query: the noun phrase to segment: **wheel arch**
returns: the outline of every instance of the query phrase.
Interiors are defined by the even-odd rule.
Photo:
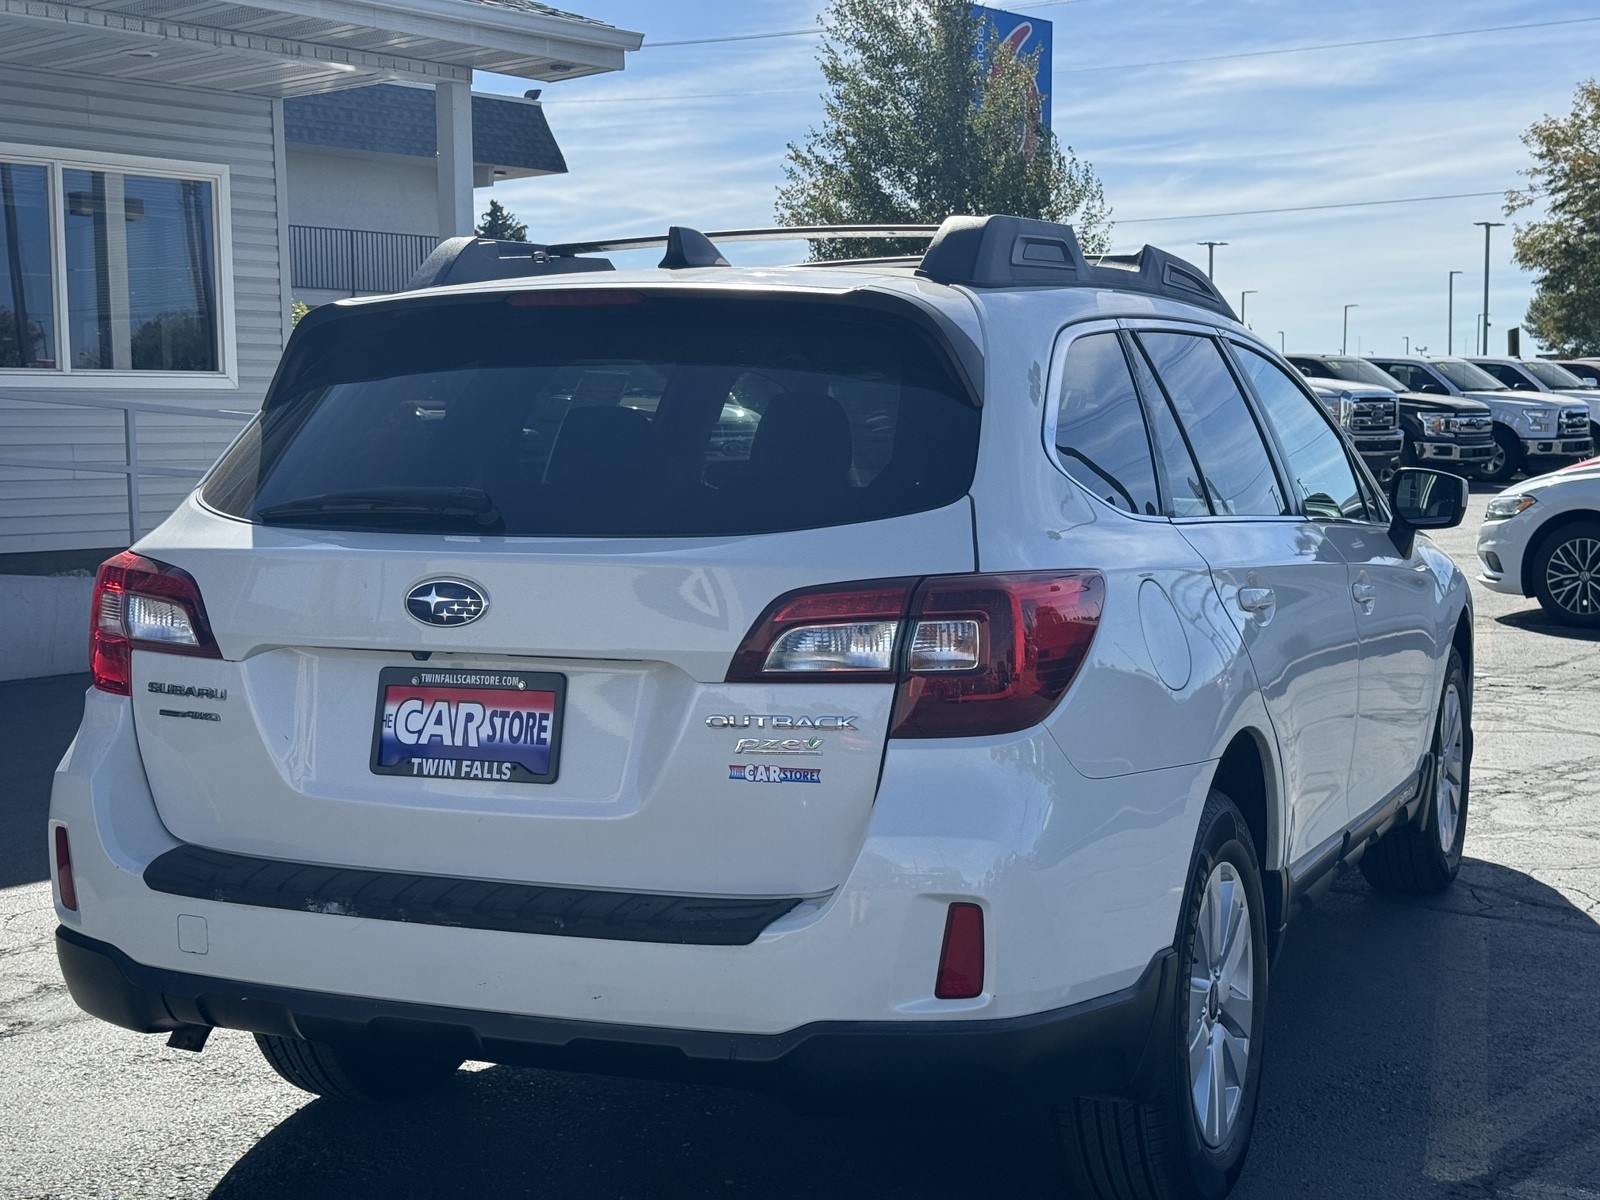
[[[1587,509],[1571,509],[1551,516],[1527,539],[1526,548],[1521,556],[1520,583],[1522,594],[1528,597],[1535,596],[1533,576],[1533,563],[1546,539],[1568,525],[1586,520],[1600,520],[1600,512]]]
[[[1253,725],[1239,729],[1228,744],[1213,775],[1212,786],[1226,794],[1240,811],[1253,842],[1266,911],[1270,959],[1276,957],[1288,918],[1288,879],[1282,867],[1281,841],[1284,810],[1271,733]]]

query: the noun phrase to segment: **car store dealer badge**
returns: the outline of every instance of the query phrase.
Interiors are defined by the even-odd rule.
[[[564,676],[544,673],[392,667],[381,671],[371,770],[377,774],[488,782],[550,783],[556,779],[566,681]]]

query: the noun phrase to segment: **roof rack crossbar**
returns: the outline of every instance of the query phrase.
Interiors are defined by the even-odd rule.
[[[793,226],[702,232],[674,225],[666,234],[541,245],[462,236],[442,242],[412,277],[407,290],[469,282],[613,270],[610,260],[587,255],[662,247],[666,252],[659,266],[668,269],[728,266],[716,243],[737,241],[906,239],[930,241],[925,254],[878,261],[915,264],[917,274],[936,282],[973,287],[1090,287],[1139,292],[1194,304],[1236,320],[1227,301],[1198,267],[1148,244],[1136,254],[1085,257],[1072,226],[1012,216],[951,216],[941,225],[906,223]]]

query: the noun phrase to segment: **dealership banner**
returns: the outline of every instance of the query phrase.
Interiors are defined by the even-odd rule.
[[[1045,128],[1051,128],[1051,100],[1052,22],[1034,17],[1021,15],[982,5],[973,5],[973,12],[985,22],[978,49],[980,60],[988,57],[990,29],[996,34],[996,51],[1016,55],[1030,55],[1039,50],[1037,68],[1034,80],[1034,102],[1040,113],[1041,122]]]

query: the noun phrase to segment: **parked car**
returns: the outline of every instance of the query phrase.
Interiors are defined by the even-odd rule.
[[[1463,396],[1483,401],[1490,407],[1497,451],[1480,470],[1481,477],[1492,482],[1507,482],[1524,469],[1531,474],[1569,464],[1593,454],[1594,444],[1589,435],[1588,408],[1580,402],[1544,393],[1512,390],[1465,359],[1368,356],[1368,360],[1401,381],[1407,389],[1425,394]]]
[[[1352,356],[1294,353],[1287,356],[1289,362],[1306,375],[1325,377],[1358,384],[1391,389],[1397,393],[1400,426],[1404,437],[1401,465],[1431,465],[1473,477],[1480,465],[1489,461],[1495,453],[1490,410],[1483,402],[1462,397],[1411,392],[1400,381],[1365,359]]]
[[[1050,1105],[1073,1186],[1087,1196],[1222,1197],[1240,1174],[1258,1108],[1270,962],[1296,905],[1356,862],[1378,889],[1436,893],[1458,873],[1468,812],[1473,618],[1466,579],[1422,532],[1461,521],[1466,484],[1437,471],[1401,470],[1384,495],[1295,370],[1239,323],[1201,270],[1157,250],[1089,262],[1069,227],[1007,217],[949,219],[919,259],[740,270],[694,231],[672,230],[660,270],[604,271],[606,242],[520,249],[468,238],[444,243],[408,293],[321,305],[298,324],[259,417],[167,522],[100,568],[92,606],[92,680],[81,731],[55,777],[49,826],[59,961],[73,999],[94,1016],[198,1050],[212,1026],[250,1030],[274,1070],[308,1092],[377,1101],[440,1089],[465,1058],[776,1087],[835,1108],[888,1093],[939,1106]],[[759,416],[742,461],[714,441],[730,397]],[[565,401],[553,438],[535,429],[551,395]]]
[[[1307,384],[1344,431],[1359,455],[1380,482],[1387,482],[1399,467],[1405,437],[1399,428],[1397,396],[1392,389],[1344,382],[1336,379],[1307,378]]]
[[[1548,615],[1564,623],[1589,628],[1600,628],[1600,459],[1594,459],[1522,482],[1491,500],[1480,528],[1477,548],[1481,565],[1480,580],[1495,591],[1536,598]]]
[[[1588,407],[1590,439],[1600,446],[1600,386],[1588,385],[1574,373],[1555,363],[1545,360],[1529,360],[1473,357],[1468,359],[1507,386],[1519,390],[1555,394],[1584,403]]]

